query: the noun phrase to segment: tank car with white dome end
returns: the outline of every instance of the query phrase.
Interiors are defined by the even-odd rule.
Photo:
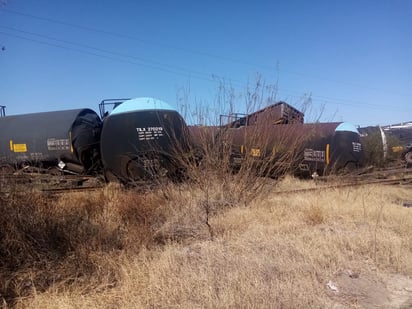
[[[286,163],[287,168],[293,170],[297,174],[305,174],[318,175],[334,173],[340,170],[350,171],[362,165],[364,157],[359,134],[355,127],[351,124],[346,122],[333,122],[335,123],[282,124],[276,125],[270,124],[260,126],[258,129],[253,126],[248,126],[237,128],[230,128],[228,133],[232,142],[232,153],[240,164],[245,157],[253,157],[257,160],[272,160],[276,172],[282,171],[282,166],[277,165]],[[259,137],[256,133],[264,132],[264,143],[259,143]]]
[[[186,123],[176,109],[163,101],[152,98],[135,98],[137,99],[105,100],[100,104],[100,110],[103,120],[92,110],[87,108],[81,109],[47,112],[0,117],[0,167],[3,172],[8,172],[29,165],[46,168],[55,168],[72,173],[81,174],[104,174],[108,180],[127,182],[152,179],[159,176],[174,177],[181,177],[182,167],[182,158],[188,150],[188,136]],[[115,108],[110,112],[105,111],[106,104],[112,104]]]
[[[239,170],[244,166],[257,167],[259,174],[277,177],[282,174],[291,172],[300,175],[314,175],[328,174],[343,171],[350,171],[363,165],[364,155],[359,133],[355,126],[347,122],[315,123],[304,123],[304,114],[284,102],[278,102],[250,114],[242,114],[234,113],[227,115],[221,115],[221,125],[214,127],[203,127],[193,126],[189,127],[195,146],[199,148],[202,140],[215,141],[225,146],[224,152],[230,154],[229,162],[234,170]],[[222,119],[230,121],[226,124],[222,123]]]
[[[187,128],[185,121],[175,108],[160,100],[146,97],[125,100],[124,102],[113,100],[104,100],[100,105],[103,121],[101,136],[101,158],[105,176],[110,180],[119,179],[126,182],[149,179],[160,175],[170,177],[177,177],[181,171],[182,165],[181,159],[184,152],[188,151]],[[104,106],[108,104],[113,104],[114,108],[110,113],[106,112]]]

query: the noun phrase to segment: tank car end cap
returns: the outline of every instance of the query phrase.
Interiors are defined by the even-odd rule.
[[[111,113],[111,115],[140,111],[151,110],[166,110],[177,111],[172,106],[165,102],[154,98],[146,97],[136,98],[128,100],[124,102],[114,109]]]
[[[348,122],[342,122],[336,127],[335,131],[346,131],[353,132],[359,134],[359,133],[356,127],[352,124]]]

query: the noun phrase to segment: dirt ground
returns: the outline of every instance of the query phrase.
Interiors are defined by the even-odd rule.
[[[333,308],[336,309],[351,307],[368,308],[402,308],[400,309],[412,308],[412,279],[408,277],[397,274],[391,275],[379,274],[375,272],[360,272],[349,270],[343,270],[335,275],[326,285],[326,289],[328,289],[328,293],[335,302]]]

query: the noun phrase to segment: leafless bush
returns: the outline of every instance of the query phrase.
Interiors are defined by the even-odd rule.
[[[133,191],[126,192],[119,187],[112,185],[92,195],[71,193],[56,199],[49,199],[35,192],[12,192],[8,197],[0,196],[0,227],[0,278],[0,297],[10,304],[17,298],[44,291],[50,286],[68,288],[73,285],[83,285],[89,288],[99,285],[103,282],[113,286],[118,282],[118,269],[107,259],[107,255],[116,255],[121,252],[138,252],[143,246],[150,246],[152,239],[152,226],[160,225],[164,217],[159,210],[162,205],[163,196],[149,195],[144,197]]]
[[[193,238],[193,234],[203,239],[206,234],[213,239],[215,231],[210,219],[221,211],[236,206],[245,206],[250,205],[251,201],[258,199],[269,185],[273,185],[273,177],[278,178],[292,171],[295,167],[305,137],[299,131],[297,126],[275,125],[273,119],[268,116],[261,116],[259,120],[250,125],[239,127],[234,127],[223,122],[219,114],[211,114],[210,107],[195,106],[197,119],[188,120],[198,125],[190,125],[188,134],[180,137],[169,136],[170,140],[176,141],[172,157],[175,165],[181,167],[184,180],[180,185],[174,186],[161,182],[159,187],[170,200],[186,200],[187,205],[171,206],[182,211],[171,214],[167,222],[156,234],[156,239],[162,243],[169,241],[182,241]],[[220,113],[233,113],[236,101],[240,99],[245,103],[245,109],[248,113],[256,111],[274,103],[276,99],[276,89],[266,85],[258,80],[253,88],[247,90],[244,96],[236,95],[231,87],[220,86],[214,109]],[[192,114],[188,107],[190,103],[181,103],[185,108],[184,114]],[[187,192],[178,197],[172,197],[177,191]],[[187,93],[183,99],[188,99]]]

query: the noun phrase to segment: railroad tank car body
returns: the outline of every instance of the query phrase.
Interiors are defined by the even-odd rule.
[[[222,142],[219,132],[221,132],[222,128],[218,126],[189,125],[188,127],[189,135],[188,139],[190,143],[191,152],[197,162],[199,162],[206,156],[210,156],[213,152],[217,152],[221,149],[220,145]]]
[[[360,128],[359,129],[361,135],[361,139],[365,149],[366,160],[369,164],[379,166],[383,165],[389,161],[399,160],[399,158],[403,159],[407,165],[412,165],[412,122],[398,124],[385,126],[372,126]]]
[[[309,172],[325,173],[336,172],[342,170],[350,171],[364,165],[364,153],[359,133],[355,126],[347,122],[337,122],[335,123],[325,123],[305,124],[303,129],[305,133],[312,130],[317,131],[317,135],[312,135],[304,145],[302,162],[298,169],[305,171],[305,164],[307,164]]]
[[[178,174],[182,166],[181,157],[188,148],[186,123],[178,112],[167,103],[153,98],[137,98],[126,101],[115,107],[111,113],[103,119],[101,138],[101,157],[107,179],[119,179],[126,182],[144,180],[162,175],[173,177]]]
[[[7,166],[18,167],[24,165],[35,165],[45,167],[52,167],[57,165],[62,160],[61,167],[78,172],[82,172],[92,168],[99,158],[99,146],[101,123],[99,116],[92,110],[88,109],[76,109],[69,110],[37,113],[0,117],[0,163],[3,167]]]
[[[271,125],[266,123],[234,128],[230,126],[216,127],[189,127],[196,148],[208,143],[219,143],[223,145],[230,145],[230,147],[222,147],[223,151],[229,151],[232,168],[238,170],[244,165],[253,164],[258,170],[266,175],[275,176],[288,172],[300,175],[325,174],[344,169],[353,169],[363,164],[364,156],[359,134],[355,127],[349,123],[335,122],[337,123],[291,124],[283,124]]]
[[[252,126],[234,129],[229,129],[233,148],[232,153],[239,158],[249,157],[253,157],[257,160],[266,160],[267,164],[272,164],[274,173],[281,173],[286,169],[290,169],[295,173],[311,173],[323,174],[337,171],[343,169],[353,169],[363,164],[363,152],[359,134],[355,127],[348,123],[337,123],[290,124],[286,125],[262,125]]]

